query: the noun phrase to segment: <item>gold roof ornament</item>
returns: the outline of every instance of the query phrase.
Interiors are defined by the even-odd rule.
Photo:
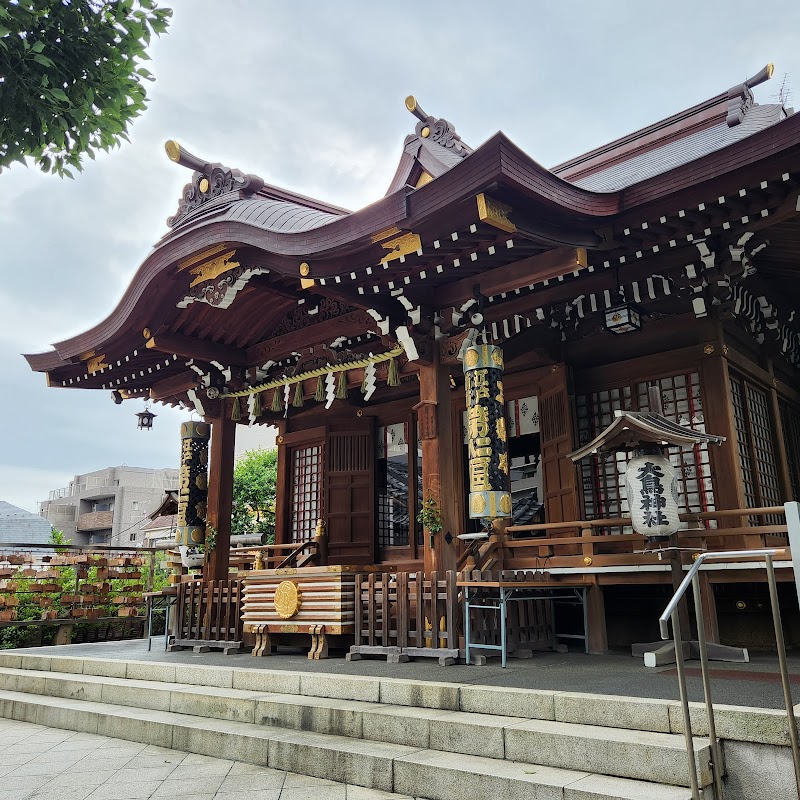
[[[179,143],[174,140],[166,140],[164,147],[169,159],[174,162],[178,162],[181,156],[181,149]]]

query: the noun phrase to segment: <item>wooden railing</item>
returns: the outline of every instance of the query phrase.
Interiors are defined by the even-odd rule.
[[[189,647],[204,649],[209,648],[221,648],[227,652],[239,650],[242,643],[242,621],[241,616],[242,594],[242,581],[235,580],[206,582],[201,580],[184,582],[178,585],[176,612],[174,649]]]
[[[630,518],[620,517],[518,526],[509,526],[504,533],[493,534],[481,555],[484,560],[490,558],[504,569],[527,569],[540,567],[621,566],[658,563],[657,553],[648,551],[646,537],[632,531]],[[682,514],[680,519],[693,527],[678,531],[679,545],[700,550],[754,549],[788,545],[788,531],[785,521],[778,525],[775,520],[784,516],[783,506],[776,506]],[[626,529],[630,532],[612,533]],[[718,527],[710,527],[715,520]]]
[[[241,570],[251,570],[255,568],[255,564],[259,561],[262,569],[278,569],[296,567],[316,566],[324,564],[324,544],[319,537],[307,541],[283,544],[274,544],[232,549],[230,553],[230,568]]]

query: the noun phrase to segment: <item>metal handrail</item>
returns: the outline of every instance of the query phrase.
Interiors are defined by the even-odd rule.
[[[677,672],[687,750],[690,783],[693,800],[701,800],[695,756],[685,672],[683,642],[678,610],[680,602],[691,584],[693,592],[703,687],[712,759],[711,765],[715,800],[723,800],[723,793],[721,775],[722,761],[716,730],[711,692],[701,586],[699,578],[699,571],[705,561],[715,559],[761,556],[765,559],[783,692],[797,788],[800,798],[800,746],[794,713],[786,657],[785,644],[778,600],[773,557],[787,555],[786,549],[770,548],[732,551],[706,552],[699,554],[659,619],[661,638],[666,640],[670,639],[668,621],[672,622]]]

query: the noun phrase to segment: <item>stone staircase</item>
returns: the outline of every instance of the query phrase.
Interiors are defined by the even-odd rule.
[[[16,654],[0,652],[0,716],[49,726],[93,733],[251,763],[429,800],[448,800],[465,795],[508,800],[690,800],[685,740],[675,732],[679,706],[667,701],[319,673]],[[695,753],[702,785],[710,785],[708,739],[696,738]]]

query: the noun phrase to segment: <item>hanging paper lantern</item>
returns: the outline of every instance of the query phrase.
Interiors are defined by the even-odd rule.
[[[650,538],[666,537],[676,532],[680,528],[676,473],[668,457],[661,452],[651,454],[635,455],[628,463],[625,475],[626,490],[634,531]]]

